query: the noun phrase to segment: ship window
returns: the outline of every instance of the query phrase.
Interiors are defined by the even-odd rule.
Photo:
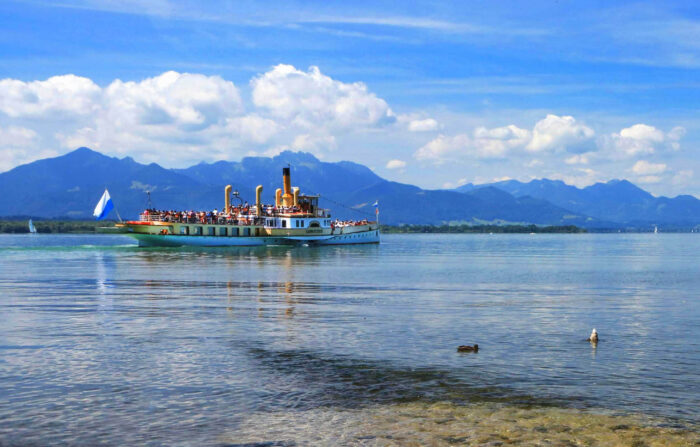
[[[309,224],[310,229],[311,228],[319,228],[320,226],[320,225],[318,221],[314,221]]]
[[[230,236],[235,237],[237,237],[239,234],[239,228],[231,228]]]
[[[243,231],[243,236],[250,236],[250,228],[244,228]]]
[[[203,227],[199,226],[196,226],[195,229],[195,235],[202,235],[203,233]]]
[[[185,226],[181,226],[180,229],[180,234],[183,235],[187,234],[187,228],[189,228]]]
[[[215,227],[208,227],[208,235],[213,236],[215,235]]]
[[[282,227],[285,228],[286,228],[286,220],[282,220]]]
[[[227,236],[227,228],[225,227],[220,227],[219,231],[219,235],[222,236]]]

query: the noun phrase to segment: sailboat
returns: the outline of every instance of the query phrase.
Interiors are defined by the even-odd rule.
[[[28,225],[29,229],[29,233],[36,234],[37,232],[37,231],[33,223],[32,219],[29,219]]]
[[[655,226],[654,229],[654,234],[658,234],[658,226]]]

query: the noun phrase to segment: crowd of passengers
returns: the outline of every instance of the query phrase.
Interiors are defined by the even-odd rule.
[[[181,223],[222,224],[244,225],[262,224],[266,217],[275,217],[280,214],[301,213],[305,213],[309,212],[308,205],[288,207],[277,207],[273,205],[262,205],[262,214],[259,216],[251,216],[255,214],[255,205],[250,206],[246,201],[242,206],[232,207],[228,213],[224,210],[220,211],[216,209],[209,211],[198,211],[188,210],[184,211],[168,210],[146,209],[142,214],[142,220],[149,221],[157,221]]]
[[[333,226],[336,227],[357,226],[370,224],[368,223],[370,222],[366,219],[360,220],[361,221],[345,220],[341,221],[336,219],[333,223]]]
[[[261,216],[251,216],[251,212],[254,212],[254,205],[252,208],[247,202],[239,207],[232,207],[229,213],[215,209],[211,211],[195,211],[189,210],[185,211],[167,210],[147,209],[142,214],[142,220],[149,221],[156,221],[180,223],[234,225],[263,225],[266,217],[274,217],[280,214],[307,212],[306,210],[295,206],[278,208],[272,205],[263,205],[262,209],[263,213]],[[365,225],[370,222],[366,219],[358,221],[348,220],[336,220],[332,222],[332,226],[339,227]]]

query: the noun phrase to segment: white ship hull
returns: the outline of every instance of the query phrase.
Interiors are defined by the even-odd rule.
[[[380,235],[378,230],[367,231],[345,234],[317,236],[313,237],[236,237],[214,236],[194,236],[166,234],[125,233],[138,240],[139,246],[150,247],[179,247],[184,246],[213,247],[253,246],[274,245],[334,245],[357,244],[371,244],[380,242]]]

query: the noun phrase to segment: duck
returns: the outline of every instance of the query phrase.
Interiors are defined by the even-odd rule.
[[[599,341],[598,334],[595,328],[594,328],[591,333],[590,337],[586,340],[593,343],[597,343]]]
[[[460,352],[478,352],[479,348],[478,349],[478,344],[474,344],[473,346],[468,345],[464,345],[458,346],[457,351]]]

